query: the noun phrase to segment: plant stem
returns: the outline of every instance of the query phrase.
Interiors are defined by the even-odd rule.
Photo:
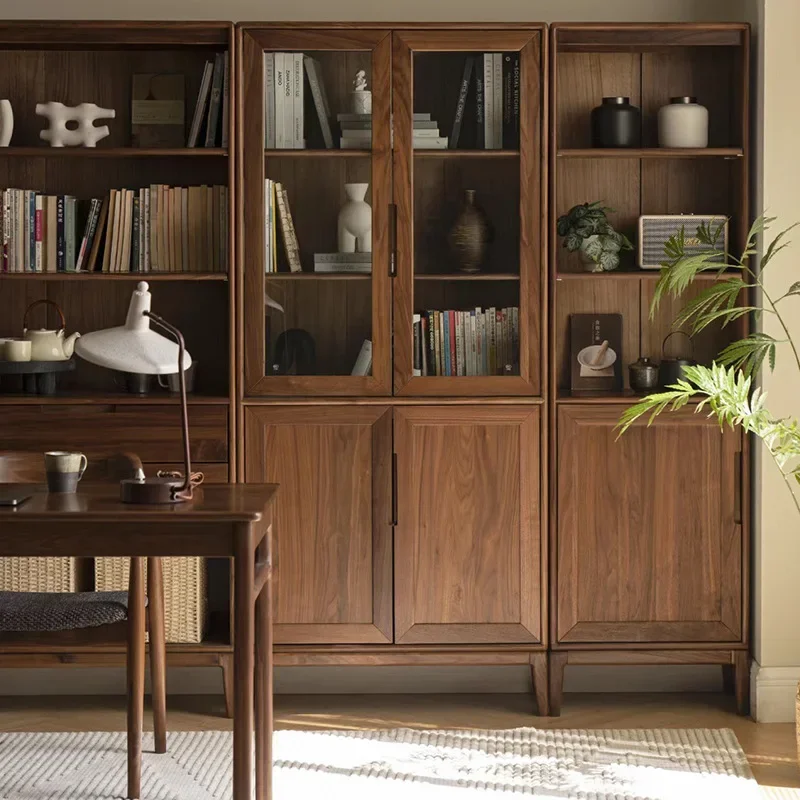
[[[800,355],[794,342],[787,326],[775,303],[765,288],[759,277],[756,281],[764,297],[768,302],[773,312],[776,316],[785,334],[793,352],[798,370],[800,372]],[[797,510],[800,511],[800,505]]]

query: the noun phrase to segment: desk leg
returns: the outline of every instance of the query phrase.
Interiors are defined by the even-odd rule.
[[[127,798],[139,798],[141,794],[142,735],[145,663],[145,599],[143,569],[143,558],[133,557],[130,564],[128,607],[127,675],[126,679],[128,708],[127,713],[128,785]]]
[[[273,722],[273,662],[272,655],[273,645],[272,622],[272,590],[270,577],[265,583],[257,599],[255,609],[256,643],[255,704],[256,766],[256,800],[272,800],[272,744]],[[256,562],[260,565],[265,564],[269,557],[270,529],[257,549]]]
[[[238,526],[236,531],[234,565],[234,708],[233,735],[233,800],[252,800],[253,786],[254,685],[254,607],[253,596],[255,552],[251,546],[250,524]]]

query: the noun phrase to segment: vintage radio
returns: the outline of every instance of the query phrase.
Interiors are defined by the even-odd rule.
[[[720,215],[644,215],[639,217],[638,255],[638,264],[643,269],[660,269],[662,264],[666,260],[665,247],[668,240],[684,229],[685,245],[687,256],[710,249],[707,245],[702,244],[697,237],[698,228],[702,225],[708,226],[713,234],[721,225],[723,229],[718,238],[716,247],[719,251],[719,262],[723,263],[726,258],[728,250],[728,218]]]

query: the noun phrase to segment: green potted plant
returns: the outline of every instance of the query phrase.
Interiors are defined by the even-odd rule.
[[[563,246],[570,252],[579,252],[583,263],[593,272],[612,271],[620,266],[620,252],[633,250],[633,244],[622,234],[614,230],[607,217],[613,210],[602,205],[601,200],[590,203],[584,203],[575,206],[557,219],[557,233],[563,240]]]

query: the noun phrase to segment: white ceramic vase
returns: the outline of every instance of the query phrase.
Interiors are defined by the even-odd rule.
[[[347,198],[347,202],[341,207],[338,218],[338,249],[340,253],[371,252],[372,211],[370,205],[364,201],[369,185],[368,183],[346,183],[344,187]]]
[[[353,91],[351,94],[351,104],[352,112],[356,114],[371,114],[372,110],[372,92],[369,90],[364,90],[360,91]]]
[[[670,103],[659,110],[658,115],[658,123],[659,145],[666,148],[704,148],[708,146],[708,136],[709,116],[707,108],[697,103],[696,97],[672,97]]]
[[[11,104],[8,99],[0,99],[0,147],[5,147],[9,146],[13,132],[14,122],[13,112]]]

